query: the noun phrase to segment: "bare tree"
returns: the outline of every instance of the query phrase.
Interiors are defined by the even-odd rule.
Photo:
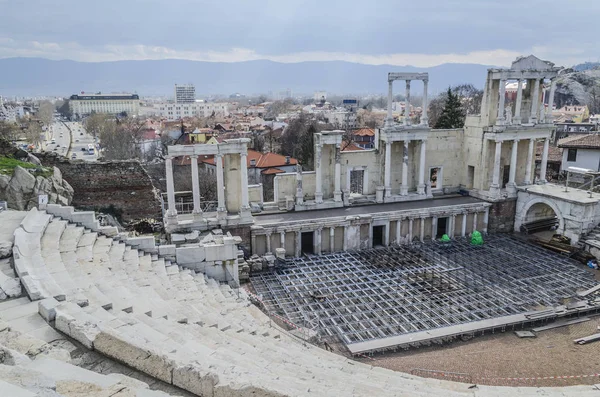
[[[39,107],[37,113],[37,118],[41,121],[44,126],[49,126],[53,123],[54,109],[54,105],[50,101],[44,100],[39,103]]]
[[[125,160],[129,159],[140,158],[140,144],[145,123],[142,119],[126,118],[124,119],[106,120],[102,125],[100,129],[100,140],[103,150],[103,157],[109,160]]]
[[[281,154],[296,158],[302,165],[304,169],[312,170],[314,155],[314,135],[318,130],[314,121],[308,119],[304,113],[301,113],[299,117],[291,121],[281,138]]]
[[[114,119],[110,115],[101,113],[92,113],[85,119],[84,123],[85,129],[95,137],[101,136],[103,129],[108,127],[114,124]]]
[[[24,131],[26,139],[29,143],[34,145],[35,147],[39,147],[43,139],[42,136],[42,129],[40,124],[36,121],[30,121],[27,125],[26,129]]]
[[[1,121],[0,119],[0,139],[4,139],[10,141],[14,140],[16,139],[19,132],[20,131],[18,127],[15,123],[6,121]]]

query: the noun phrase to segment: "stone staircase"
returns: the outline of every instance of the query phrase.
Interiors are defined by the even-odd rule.
[[[97,227],[92,220],[65,212],[62,219],[34,209],[26,215],[15,235],[15,267],[30,298],[38,301],[38,314],[57,330],[95,351],[162,381],[201,396],[416,396],[591,395],[599,392],[591,386],[556,388],[536,388],[468,387],[472,385],[417,377],[363,364],[303,343],[284,331],[271,327],[269,319],[250,303],[243,291],[237,294],[229,286],[220,284],[202,274],[183,268],[153,252],[154,248],[147,246],[144,251],[103,233],[83,226]]]

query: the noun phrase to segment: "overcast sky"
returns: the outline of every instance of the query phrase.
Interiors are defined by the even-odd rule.
[[[424,67],[451,62],[506,66],[517,56],[533,54],[562,66],[570,66],[575,63],[600,60],[600,41],[596,39],[600,12],[600,0],[362,0],[118,0],[89,1],[85,0],[0,0],[0,58],[23,56],[84,61],[103,61],[171,58],[231,62],[261,59],[285,62],[341,60],[369,64],[410,65]]]

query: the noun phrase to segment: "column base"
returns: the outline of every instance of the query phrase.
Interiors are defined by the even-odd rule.
[[[227,211],[224,209],[226,208],[217,208],[217,219],[218,221],[222,221],[226,220],[227,216]]]
[[[400,189],[400,195],[402,196],[404,196],[408,195],[408,186],[401,186]]]
[[[516,185],[515,183],[511,183],[509,182],[506,187],[507,192],[512,193],[516,193]]]
[[[387,197],[391,197],[392,194],[391,187],[389,186],[385,186],[384,190],[385,194],[384,192],[384,197],[389,198]]]
[[[239,211],[240,219],[242,222],[243,223],[251,222],[252,220],[252,215],[251,210],[249,206],[242,206]]]
[[[323,194],[321,193],[315,193],[315,202],[318,204],[322,204],[323,202]]]
[[[334,201],[337,202],[341,202],[342,200],[342,192],[340,191],[334,191]]]
[[[490,195],[495,196],[499,196],[500,194],[500,189],[499,185],[491,185],[489,190],[490,194]]]
[[[547,183],[548,182],[544,179],[538,179],[536,182],[537,185],[542,185]]]
[[[376,187],[376,202],[379,203],[383,203],[384,201],[384,187],[380,186]]]
[[[427,127],[428,125],[428,118],[426,117],[421,117],[420,124]]]
[[[344,190],[343,193],[343,202],[344,206],[349,206],[350,204],[350,191],[348,190]]]
[[[536,124],[538,123],[538,119],[536,118],[529,118],[529,124]]]
[[[425,184],[419,184],[417,188],[417,194],[421,195],[425,195],[426,194],[425,189]]]

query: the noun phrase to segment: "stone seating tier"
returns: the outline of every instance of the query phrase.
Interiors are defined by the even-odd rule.
[[[202,275],[181,267],[159,256],[138,250],[122,242],[57,218],[52,219],[45,212],[31,210],[26,228],[15,234],[15,249],[24,260],[20,264],[25,277],[31,276],[39,290],[39,314],[57,329],[91,349],[156,378],[201,396],[407,396],[548,395],[581,395],[597,393],[591,386],[539,389],[490,387],[480,386],[469,390],[470,385],[417,377],[363,364],[303,343],[276,327],[271,327],[269,319],[249,302],[245,293],[240,294]]]

